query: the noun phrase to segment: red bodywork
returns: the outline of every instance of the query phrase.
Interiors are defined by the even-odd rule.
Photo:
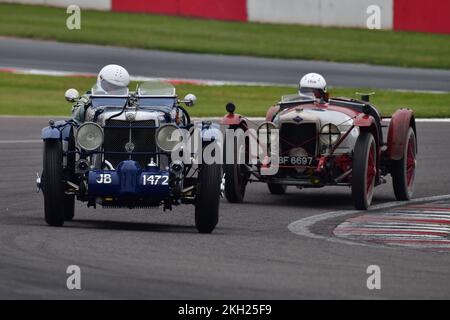
[[[241,115],[232,113],[228,113],[230,114],[225,115],[222,120],[222,124],[225,125],[231,126],[240,125],[243,120]]]
[[[407,132],[411,126],[416,132],[413,111],[409,109],[401,109],[395,112],[390,123],[387,142],[387,149],[382,148],[384,142],[382,138],[381,121],[378,114],[376,120],[375,117],[355,108],[337,105],[330,103],[313,103],[300,105],[302,109],[321,109],[341,112],[354,119],[353,125],[335,146],[330,155],[317,156],[317,165],[306,168],[312,169],[317,175],[327,174],[323,171],[328,162],[332,162],[345,173],[352,165],[352,158],[348,155],[333,155],[334,151],[337,147],[347,136],[353,128],[358,127],[360,131],[368,131],[374,135],[375,143],[376,163],[372,164],[374,170],[372,175],[376,180],[376,184],[380,183],[382,173],[381,167],[383,159],[389,160],[398,160],[403,157],[407,136]],[[238,114],[230,113],[223,117],[222,124],[232,127],[241,127],[244,131],[248,128],[244,117]],[[280,105],[270,106],[266,114],[265,120],[270,123],[280,110]],[[280,165],[281,168],[295,168],[295,166],[284,165]],[[344,181],[351,181],[351,174],[345,178]],[[291,108],[296,108],[296,105]]]
[[[391,160],[399,160],[403,158],[404,152],[408,131],[411,126],[417,135],[416,131],[414,118],[413,111],[409,109],[398,109],[393,115],[389,127],[387,143],[387,154]]]
[[[271,122],[276,114],[279,112],[280,108],[279,106],[273,106],[269,108],[266,114],[266,121]]]

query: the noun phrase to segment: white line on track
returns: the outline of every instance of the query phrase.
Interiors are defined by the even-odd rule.
[[[450,231],[450,227],[444,227],[441,225],[414,225],[416,224],[408,225],[401,225],[403,226],[395,225],[381,225],[379,224],[375,225],[371,224],[363,225],[345,222],[340,225],[341,232],[347,229],[350,231],[355,230],[389,230],[396,231],[394,230],[405,231]]]
[[[410,201],[404,201],[400,202],[396,201],[372,206],[370,210],[366,211],[350,210],[344,210],[324,213],[300,219],[289,224],[288,229],[294,234],[310,238],[325,240],[331,242],[356,246],[362,246],[379,247],[379,245],[351,241],[329,236],[322,235],[311,232],[310,228],[319,222],[335,218],[338,218],[354,214],[362,214],[385,209],[389,209],[406,205],[411,204],[444,200],[450,200],[450,194],[445,195],[435,196],[414,199]]]
[[[244,86],[256,86],[265,87],[269,86],[284,87],[290,87],[295,88],[297,85],[266,82],[233,81],[226,81],[203,79],[172,78],[163,78],[140,76],[131,76],[130,79],[136,81],[149,81],[158,80],[178,83],[182,83],[198,85],[215,86],[224,86],[228,85],[231,86],[235,85]],[[28,68],[20,68],[0,66],[0,72],[36,75],[59,76],[86,77],[95,77],[98,75],[94,73],[70,71],[52,70]],[[412,90],[394,89],[395,92],[415,92],[420,93],[443,94],[449,93],[447,91],[429,90]]]
[[[296,85],[265,82],[234,81],[225,81],[205,79],[174,78],[153,77],[141,76],[137,75],[135,76],[130,76],[130,80],[135,81],[164,81],[174,83],[198,85],[211,86],[252,86],[265,87],[269,86],[274,87],[296,87]],[[40,75],[62,77],[60,76],[71,77],[82,77],[93,78],[97,77],[97,74],[85,72],[67,71],[53,70],[37,69],[19,68],[1,67],[0,65],[0,72],[8,73],[32,75]]]
[[[43,141],[41,140],[0,140],[0,144],[25,144],[40,143]]]

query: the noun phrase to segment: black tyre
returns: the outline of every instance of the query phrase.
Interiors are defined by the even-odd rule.
[[[407,135],[404,152],[403,158],[399,160],[393,161],[392,166],[392,172],[391,172],[395,196],[398,201],[406,201],[411,199],[413,195],[414,191],[415,174],[416,164],[417,145],[416,136],[413,128],[409,128]]]
[[[211,233],[217,224],[219,219],[220,187],[222,174],[221,165],[217,164],[203,164],[199,171],[197,195],[195,205],[195,224],[199,233]]]
[[[61,141],[57,140],[46,140],[44,143],[43,176],[43,187],[44,203],[45,219],[47,223],[52,226],[63,226],[65,218],[65,214],[64,210],[65,206],[65,200],[63,176],[62,153]]]
[[[268,183],[268,188],[271,194],[278,195],[282,195],[286,193],[287,187],[288,186],[284,185],[278,184]]]
[[[75,209],[75,195],[64,195],[64,221],[72,221],[74,217]],[[67,165],[64,171],[65,171],[66,176],[73,176],[75,172],[75,166],[76,158],[75,153],[69,153],[67,156]],[[73,127],[70,132],[68,144],[68,151],[75,151],[76,146],[75,145],[75,141],[73,131]]]
[[[353,159],[352,182],[352,196],[355,208],[358,210],[367,210],[369,207],[372,201],[375,185],[377,169],[377,152],[375,140],[372,134],[368,132],[362,132],[358,138],[355,146]]]
[[[227,200],[231,203],[242,203],[244,199],[245,195],[246,188],[248,181],[248,175],[245,171],[245,165],[241,164],[238,164],[238,158],[237,143],[235,139],[234,150],[234,160],[232,164],[227,164],[226,154],[224,158],[225,188],[225,196]],[[225,146],[225,150],[227,150],[226,145]]]

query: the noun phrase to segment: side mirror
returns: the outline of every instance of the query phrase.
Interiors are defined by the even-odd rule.
[[[65,99],[69,102],[75,102],[79,97],[79,93],[76,89],[72,88],[69,88],[65,93]]]
[[[197,100],[197,97],[193,94],[187,94],[184,99],[183,102],[187,105],[185,106],[191,107],[195,105]]]

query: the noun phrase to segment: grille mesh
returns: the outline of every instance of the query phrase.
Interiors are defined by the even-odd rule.
[[[125,145],[130,141],[130,131],[131,133],[131,141],[134,145],[134,152],[155,152],[156,150],[155,134],[156,130],[155,128],[145,128],[148,127],[155,127],[155,121],[153,120],[137,121],[133,122],[117,120],[109,120],[106,124],[104,131],[105,136],[104,145],[105,159],[109,161],[115,168],[121,161],[129,159],[137,161],[143,169],[149,163],[152,156],[143,154],[130,154],[126,153]],[[114,154],[111,152],[123,152],[123,154]]]
[[[310,156],[316,156],[317,140],[317,131],[315,123],[308,123],[300,124],[286,123],[282,124],[280,132],[280,141],[281,151],[283,155],[288,155],[289,151],[294,148],[300,147],[306,150]]]

